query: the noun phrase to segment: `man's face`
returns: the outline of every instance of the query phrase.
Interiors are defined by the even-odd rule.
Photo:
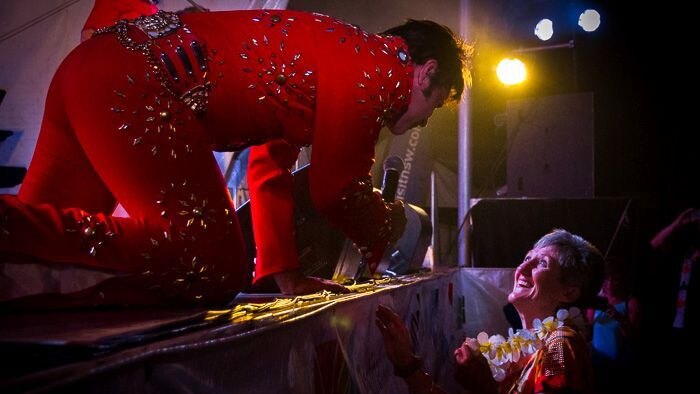
[[[418,82],[414,79],[410,102],[407,111],[392,124],[388,125],[391,132],[396,135],[399,135],[414,127],[418,126],[425,127],[434,110],[443,106],[448,96],[449,92],[446,88],[438,87],[430,89],[430,85],[426,88],[421,88]]]

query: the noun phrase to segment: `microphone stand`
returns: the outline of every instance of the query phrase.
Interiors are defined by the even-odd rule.
[[[363,254],[360,259],[360,263],[359,264],[356,272],[353,278],[353,280],[354,284],[358,284],[360,280],[361,280],[365,273],[367,265],[367,262]]]

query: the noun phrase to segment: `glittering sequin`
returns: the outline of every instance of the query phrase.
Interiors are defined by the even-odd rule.
[[[136,26],[137,26],[151,38],[159,38],[172,33],[182,26],[182,25],[177,14],[169,12],[160,11],[156,13],[157,14],[140,17],[133,21]]]
[[[565,336],[562,330],[555,331],[548,337],[545,345],[547,350],[544,354],[542,361],[543,365],[543,369],[545,376],[553,376],[563,374],[566,372],[566,354],[572,352],[569,346],[568,340]]]
[[[194,74],[194,72],[192,64],[189,59],[189,58],[186,53],[184,48],[181,46],[177,46],[179,47],[176,47],[175,51],[180,61],[184,67],[186,74],[190,75],[190,76]]]
[[[248,83],[248,89],[259,89],[260,93],[265,93],[257,96],[257,102],[262,105],[273,99],[286,106],[292,99],[301,101],[310,106],[315,105],[315,96],[304,93],[299,87],[308,83],[308,79],[313,75],[313,70],[299,69],[303,59],[303,54],[299,52],[288,53],[285,41],[281,38],[274,44],[266,33],[258,37],[250,38],[250,46],[247,42],[242,45],[243,51],[239,55],[244,62],[242,69],[245,73],[255,73],[258,78],[257,83]],[[264,11],[257,19],[262,20],[268,17],[271,23],[269,29],[278,29],[282,37],[287,37],[294,24],[295,18],[288,18],[286,23],[282,26],[281,19]],[[263,44],[267,49],[263,51],[253,50]]]
[[[68,224],[65,230],[67,234],[77,234],[80,238],[81,248],[92,257],[96,257],[99,252],[105,245],[110,240],[116,237],[115,233],[107,229],[104,220],[88,214],[77,220],[72,225]]]
[[[122,20],[113,26],[98,30],[97,34],[114,33],[121,44],[127,49],[142,53],[150,70],[168,93],[187,104],[195,114],[202,116],[206,111],[209,93],[212,86],[207,77],[206,51],[193,35],[191,31],[181,24],[178,14],[160,11],[156,15],[139,17],[132,21]],[[139,29],[148,35],[148,39],[137,39],[131,36],[134,29]],[[189,79],[179,75],[175,62],[181,63]],[[197,61],[197,74],[190,59],[188,50],[192,52],[191,57]],[[130,75],[126,75],[130,84],[134,85],[134,78]],[[176,40],[170,40],[174,33]],[[160,48],[156,54],[154,47]],[[147,73],[146,80],[151,77]]]
[[[226,275],[218,275],[214,268],[216,260],[215,256],[207,256],[205,251],[201,254],[194,251],[202,251],[202,243],[217,242],[218,238],[212,238],[213,234],[219,234],[218,237],[225,237],[229,235],[235,225],[233,210],[229,209],[228,200],[223,199],[215,204],[198,195],[194,186],[188,181],[169,182],[160,192],[161,197],[155,202],[161,210],[161,217],[169,220],[169,231],[163,231],[161,236],[150,240],[152,249],[147,255],[156,254],[165,244],[180,251],[175,254],[181,257],[168,267],[168,272],[164,273],[171,280],[167,283],[160,283],[159,287],[178,292],[189,289],[192,285],[213,280],[226,281]],[[212,232],[208,231],[210,226],[219,226],[220,229]]]

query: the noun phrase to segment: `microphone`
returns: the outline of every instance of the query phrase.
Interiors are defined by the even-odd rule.
[[[399,157],[394,155],[387,158],[383,163],[384,175],[382,186],[382,197],[385,202],[389,203],[395,201],[399,178],[404,168],[404,161]]]

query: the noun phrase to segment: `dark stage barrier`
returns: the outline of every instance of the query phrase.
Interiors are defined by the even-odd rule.
[[[633,199],[621,198],[568,199],[481,199],[471,209],[473,265],[479,267],[516,267],[522,260],[524,255],[541,236],[555,228],[562,228],[579,235],[596,245],[604,255],[611,246],[611,254],[626,255],[633,253],[638,235],[637,204]]]

